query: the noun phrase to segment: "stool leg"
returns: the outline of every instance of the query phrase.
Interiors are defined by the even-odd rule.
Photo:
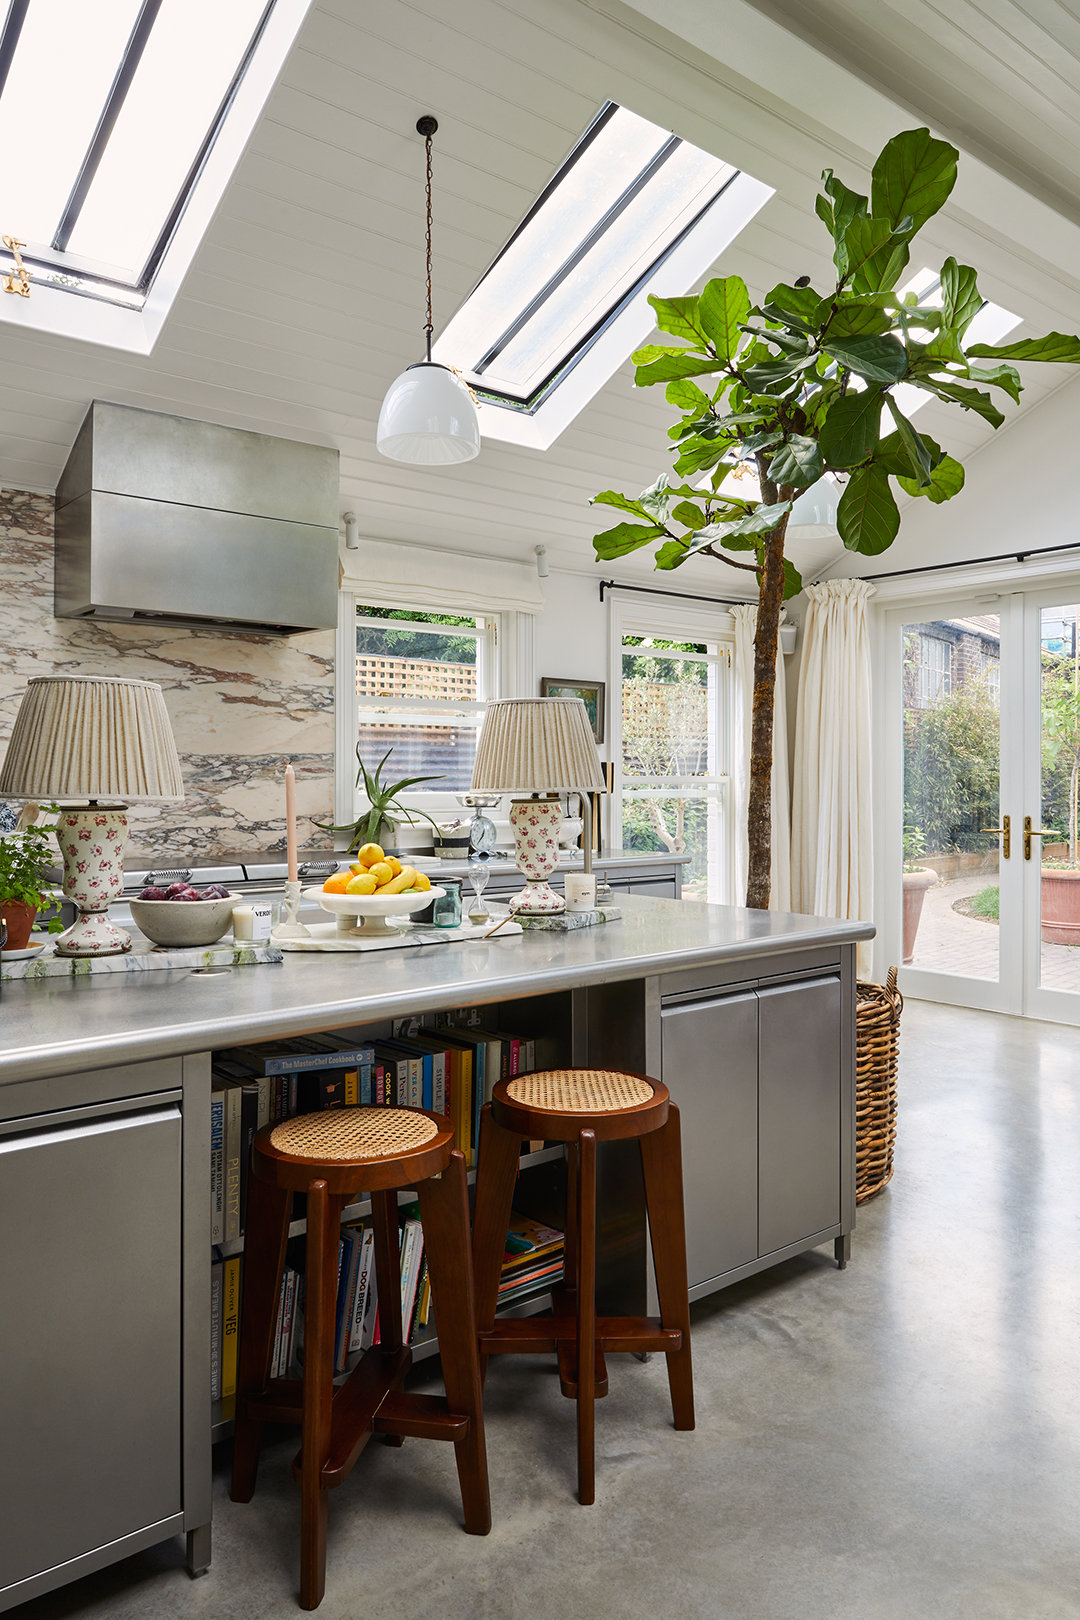
[[[577,1429],[578,1451],[578,1500],[584,1505],[592,1504],[595,1499],[594,1415],[595,1411],[595,1385],[594,1376],[596,1321],[595,1296],[596,1196],[596,1138],[592,1130],[581,1130],[578,1143],[578,1208],[579,1218],[577,1320]]]
[[[469,1416],[468,1434],[454,1445],[467,1533],[485,1536],[491,1529],[491,1519],[480,1372],[475,1323],[475,1299],[469,1251],[469,1213],[465,1157],[455,1149],[449,1167],[440,1176],[420,1182],[417,1189],[425,1237],[442,1368],[448,1403],[453,1412]]]
[[[520,1138],[496,1125],[490,1105],[486,1104],[481,1115],[472,1246],[477,1329],[481,1331],[493,1327],[502,1265],[520,1154]],[[486,1371],[487,1357],[482,1355],[480,1364],[482,1382]]]
[[[306,1276],[301,1490],[302,1494],[300,1605],[307,1611],[319,1606],[325,1591],[327,1492],[321,1485],[321,1472],[329,1452],[333,1387],[333,1358],[339,1229],[335,1219],[341,1203],[330,1198],[325,1180],[317,1179],[310,1184],[307,1196],[307,1267]]]
[[[682,1330],[682,1349],[668,1354],[668,1374],[675,1429],[691,1430],[695,1427],[682,1174],[681,1127],[678,1107],[671,1103],[665,1127],[640,1138],[649,1225],[662,1326]]]
[[[278,1301],[285,1258],[292,1194],[265,1182],[252,1172],[249,1185],[239,1351],[231,1494],[233,1502],[250,1502],[255,1489],[262,1425],[246,1415],[246,1398],[263,1393],[268,1384]]]
[[[579,1217],[578,1212],[579,1187],[578,1182],[578,1150],[576,1141],[569,1141],[566,1146],[566,1163],[567,1187],[564,1244],[564,1272],[563,1287],[566,1292],[575,1292],[577,1288],[578,1240]]]

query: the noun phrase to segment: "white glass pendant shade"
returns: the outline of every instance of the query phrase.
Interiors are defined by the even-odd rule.
[[[383,402],[377,430],[377,449],[389,459],[425,465],[443,465],[467,461],[479,455],[480,433],[476,406],[466,385],[446,366],[424,361],[408,368],[390,387]]]

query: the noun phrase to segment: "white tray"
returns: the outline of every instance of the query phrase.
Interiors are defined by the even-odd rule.
[[[278,939],[273,942],[284,952],[357,952],[481,940],[495,925],[497,918],[493,917],[482,925],[464,924],[456,928],[437,928],[416,924],[402,924],[399,928],[368,935],[360,931],[354,934],[340,932],[335,923],[308,925],[310,938]],[[515,922],[507,922],[499,930],[498,939],[523,934],[522,926]]]

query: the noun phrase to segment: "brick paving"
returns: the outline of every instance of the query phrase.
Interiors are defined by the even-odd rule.
[[[955,900],[969,897],[988,885],[986,876],[969,876],[936,885],[926,892],[912,966],[928,970],[954,974],[996,982],[999,977],[999,929],[997,924],[962,915],[953,909]],[[1080,992],[1080,948],[1044,943],[1041,947],[1041,984],[1047,988]]]

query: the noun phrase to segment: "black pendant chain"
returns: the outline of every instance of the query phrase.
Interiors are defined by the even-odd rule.
[[[427,292],[426,354],[427,362],[431,364],[431,346],[433,330],[432,257],[432,138],[439,126],[433,115],[424,115],[417,121],[416,130],[425,138],[426,154],[426,270]]]

